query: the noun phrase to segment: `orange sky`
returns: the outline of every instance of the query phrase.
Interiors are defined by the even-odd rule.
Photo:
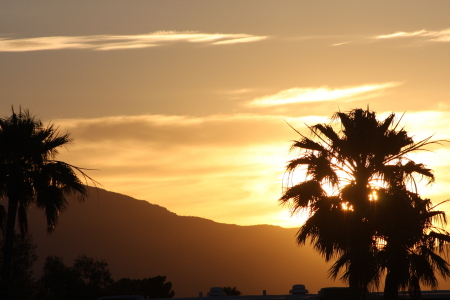
[[[75,140],[68,150],[62,150],[60,158],[79,167],[100,169],[89,173],[107,189],[158,204],[181,215],[201,216],[221,222],[240,224],[276,224],[284,226],[299,225],[301,218],[290,219],[288,210],[278,205],[285,162],[294,156],[289,153],[290,141],[298,137],[285,121],[305,133],[305,124],[326,123],[334,112],[369,106],[381,115],[388,112],[406,113],[402,123],[418,139],[434,134],[436,139],[450,139],[450,57],[450,2],[446,0],[429,2],[417,1],[374,2],[348,1],[123,1],[106,0],[93,2],[27,1],[0,1],[0,114],[9,115],[11,106],[28,108],[45,121],[52,121],[64,131],[69,130]],[[421,191],[435,202],[450,198],[449,145],[445,144],[430,153],[422,153],[414,158],[435,170],[436,182]]]

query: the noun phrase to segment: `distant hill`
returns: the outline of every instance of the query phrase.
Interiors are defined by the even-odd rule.
[[[301,247],[297,246],[294,239],[297,229],[289,229],[268,225],[242,226],[220,223],[197,217],[179,216],[160,206],[119,194],[99,189],[98,193],[92,188],[90,196],[82,205],[71,200],[68,210],[61,214],[59,224],[51,235],[46,234],[44,215],[42,211],[30,210],[29,219],[30,230],[37,245],[39,259],[35,267],[35,273],[41,273],[43,263],[47,255],[57,255],[63,257],[66,263],[71,265],[74,258],[81,254],[106,260],[115,279],[124,277],[137,278],[152,277],[158,275],[166,275],[168,281],[172,282],[176,297],[188,297],[197,296],[202,291],[204,296],[212,286],[235,286],[246,295],[258,295],[264,290],[269,294],[287,294],[293,284],[305,284],[307,289],[312,293],[325,286],[339,286],[341,282],[333,282],[327,279],[327,270],[329,266],[309,246]]]

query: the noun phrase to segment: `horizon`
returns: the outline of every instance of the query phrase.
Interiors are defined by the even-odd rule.
[[[406,130],[418,140],[433,135],[435,140],[450,140],[450,88],[448,84],[450,29],[447,14],[450,2],[442,0],[426,3],[402,0],[395,3],[363,3],[351,1],[313,3],[289,1],[283,3],[267,1],[231,3],[227,1],[137,1],[130,5],[124,2],[103,0],[92,3],[56,3],[52,1],[33,3],[18,1],[0,3],[0,54],[3,63],[0,73],[0,115],[10,115],[11,107],[28,109],[45,123],[52,122],[63,132],[69,132],[75,142],[67,149],[61,149],[59,159],[79,167],[96,170],[87,173],[106,189],[162,206],[180,215],[197,216],[228,224],[247,225],[268,224],[291,228],[299,227],[304,220],[303,216],[291,217],[288,208],[279,205],[286,162],[295,156],[288,150],[298,135],[286,122],[304,134],[308,133],[305,124],[328,123],[334,112],[369,107],[381,116],[394,111]],[[450,155],[448,142],[415,155],[413,159],[434,170],[437,182],[419,187],[419,193],[437,203],[450,198]],[[450,204],[446,203],[441,207],[448,212]]]

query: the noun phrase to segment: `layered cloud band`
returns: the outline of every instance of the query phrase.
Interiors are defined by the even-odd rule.
[[[255,42],[268,38],[265,36],[258,36],[247,34],[232,34],[188,32],[164,31],[153,32],[153,33],[138,35],[101,35],[79,36],[59,36],[43,37],[21,38],[0,38],[0,52],[20,52],[50,50],[75,49],[98,50],[114,50],[144,48],[167,45],[174,42],[199,43],[214,45],[218,45]]]

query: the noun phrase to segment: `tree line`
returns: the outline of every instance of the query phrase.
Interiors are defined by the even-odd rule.
[[[129,295],[141,295],[150,299],[155,298],[173,298],[172,282],[166,282],[166,276],[160,276],[138,279],[122,278],[118,280],[113,279],[106,261],[89,257],[85,255],[81,255],[74,259],[72,266],[66,265],[61,257],[55,256],[48,256],[45,261],[41,276],[35,278],[31,268],[37,258],[36,247],[29,235],[16,235],[15,240],[11,272],[10,291],[9,299],[14,300],[28,299],[33,300],[59,300],[63,299],[70,300],[95,300],[102,296]]]

